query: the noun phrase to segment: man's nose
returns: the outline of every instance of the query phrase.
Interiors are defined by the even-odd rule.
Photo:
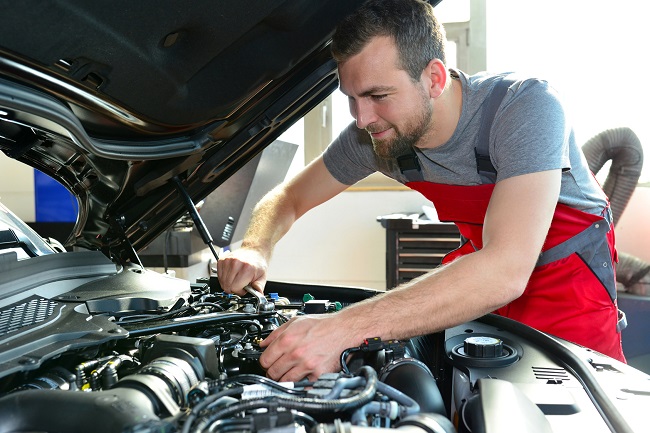
[[[356,121],[356,126],[360,129],[365,129],[368,125],[373,123],[377,120],[376,115],[373,108],[371,104],[363,100],[358,100],[354,105],[354,109],[352,110],[352,114]]]

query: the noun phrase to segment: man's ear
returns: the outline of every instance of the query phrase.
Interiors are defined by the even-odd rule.
[[[446,86],[448,78],[448,74],[447,69],[442,61],[438,59],[432,59],[425,68],[423,72],[424,83],[426,83],[431,98],[437,98],[442,94]]]

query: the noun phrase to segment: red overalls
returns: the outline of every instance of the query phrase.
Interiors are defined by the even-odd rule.
[[[624,362],[618,320],[613,262],[617,260],[614,245],[614,234],[605,218],[583,212],[564,205],[558,204],[538,263],[522,296],[494,312],[524,323],[534,328],[590,348]],[[433,202],[441,221],[454,222],[466,242],[459,248],[448,254],[443,263],[447,263],[457,257],[482,248],[482,231],[485,214],[495,184],[485,184],[477,186],[460,186],[437,184],[425,181],[407,182],[408,187],[418,191]]]
[[[494,313],[519,321],[539,330],[585,346],[624,362],[620,332],[624,325],[624,314],[619,322],[619,313],[616,302],[616,284],[614,263],[618,262],[614,240],[614,231],[610,229],[609,207],[603,216],[589,214],[562,204],[558,204],[539,259],[522,296],[496,311]],[[489,138],[492,121],[507,91],[514,81],[504,76],[493,87],[483,109],[476,150],[477,170],[483,182],[477,186],[464,186],[440,184],[424,181],[415,150],[396,159],[400,169],[407,179],[406,186],[418,191],[433,203],[441,221],[455,222],[465,243],[445,257],[444,264],[458,257],[479,250],[483,247],[482,237],[483,223],[496,178],[496,173],[489,156]]]

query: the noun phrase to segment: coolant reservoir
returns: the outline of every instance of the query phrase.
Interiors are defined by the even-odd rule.
[[[463,346],[464,351],[466,356],[477,358],[497,358],[503,356],[503,341],[497,338],[488,336],[473,336],[465,339]]]

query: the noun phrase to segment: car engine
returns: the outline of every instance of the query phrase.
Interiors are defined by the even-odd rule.
[[[35,296],[1,309],[0,328],[4,345],[0,405],[0,432],[32,431],[55,432],[257,432],[320,431],[325,432],[396,428],[425,433],[455,431],[450,421],[442,415],[446,411],[432,373],[424,363],[410,356],[407,342],[371,339],[341,355],[340,373],[322,375],[316,382],[280,383],[267,378],[258,361],[262,351],[259,344],[271,331],[298,314],[327,313],[342,308],[341,302],[320,301],[307,294],[297,301],[272,293],[266,296],[233,296],[213,287],[217,278],[191,284],[189,290],[174,280],[135,267],[102,279],[94,280],[51,298]],[[131,287],[131,289],[108,293],[106,287]],[[135,288],[144,284],[151,289],[136,294]]]

